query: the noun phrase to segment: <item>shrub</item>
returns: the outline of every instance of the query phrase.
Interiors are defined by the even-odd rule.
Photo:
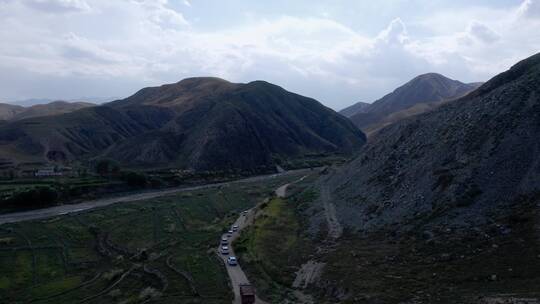
[[[36,208],[49,206],[55,204],[58,197],[58,192],[54,188],[48,187],[38,187],[36,188],[23,190],[23,191],[16,192],[9,198],[7,200],[6,204],[9,206],[19,208]]]
[[[97,162],[95,168],[96,172],[100,175],[104,176],[117,173],[121,170],[120,169],[117,163],[111,160],[106,159],[102,159]]]
[[[130,186],[143,187],[147,185],[148,180],[145,174],[129,171],[128,172],[124,172],[122,175],[122,180],[123,180]]]

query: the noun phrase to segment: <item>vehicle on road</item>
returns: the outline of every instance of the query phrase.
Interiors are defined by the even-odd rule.
[[[228,241],[227,237],[222,237],[221,242],[222,245],[228,245]]]
[[[231,257],[228,257],[227,262],[228,265],[231,266],[236,266],[237,264],[237,258],[233,256],[229,256]]]
[[[232,230],[230,230],[227,232],[227,236],[230,237],[232,236],[234,231]]]
[[[240,292],[241,304],[251,304],[255,303],[255,291],[252,285],[248,284],[240,284],[239,287]]]
[[[238,231],[239,227],[238,225],[234,225],[233,227],[232,225],[232,231],[234,232]]]
[[[229,247],[227,246],[221,246],[220,253],[224,255],[228,255],[229,253]]]

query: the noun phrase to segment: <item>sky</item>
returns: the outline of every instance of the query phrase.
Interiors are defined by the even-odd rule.
[[[516,62],[540,51],[540,0],[388,0],[368,1],[346,0],[319,1],[313,0],[279,0],[267,1],[233,0],[0,0],[0,102],[33,98],[76,99],[84,96],[101,97],[126,97],[145,87],[177,82],[186,77],[215,76],[234,82],[263,80],[277,84],[290,91],[315,98],[327,106],[338,110],[359,101],[373,102],[419,74],[434,72],[465,82],[485,81],[510,67]]]

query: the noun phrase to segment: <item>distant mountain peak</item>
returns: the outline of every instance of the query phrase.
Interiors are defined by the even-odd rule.
[[[371,105],[368,103],[362,102],[358,102],[354,104],[339,111],[339,113],[347,117],[351,117],[359,113],[365,113],[369,107]]]
[[[182,85],[205,84],[206,83],[221,83],[232,84],[229,81],[218,77],[213,77],[207,76],[205,77],[193,77],[185,78],[176,83]]]
[[[421,74],[412,79],[412,81],[416,80],[427,79],[436,78],[447,79],[451,79],[439,73],[433,72],[429,72],[427,73]]]
[[[455,80],[451,79],[439,73],[426,73],[417,76],[398,88],[349,117],[358,127],[369,133],[373,132],[381,128],[402,118],[421,113],[433,109],[441,103],[464,96],[478,87],[480,83],[468,84]]]
[[[47,116],[72,112],[83,108],[95,106],[95,104],[84,102],[70,102],[61,100],[57,100],[42,104],[37,104],[26,107],[18,105],[8,104],[0,104],[0,119],[9,121],[12,120],[19,120],[32,117]]]
[[[207,96],[233,88],[239,85],[217,77],[193,77],[187,78],[175,83],[166,84],[159,86],[143,88],[130,97],[112,102],[107,105],[117,107],[121,107],[139,105],[155,105],[165,107],[175,107],[184,106],[202,99]]]

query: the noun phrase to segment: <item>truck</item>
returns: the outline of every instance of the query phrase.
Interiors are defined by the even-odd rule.
[[[240,294],[241,304],[254,304],[255,302],[255,292],[254,287],[250,284],[240,284],[239,287]]]

